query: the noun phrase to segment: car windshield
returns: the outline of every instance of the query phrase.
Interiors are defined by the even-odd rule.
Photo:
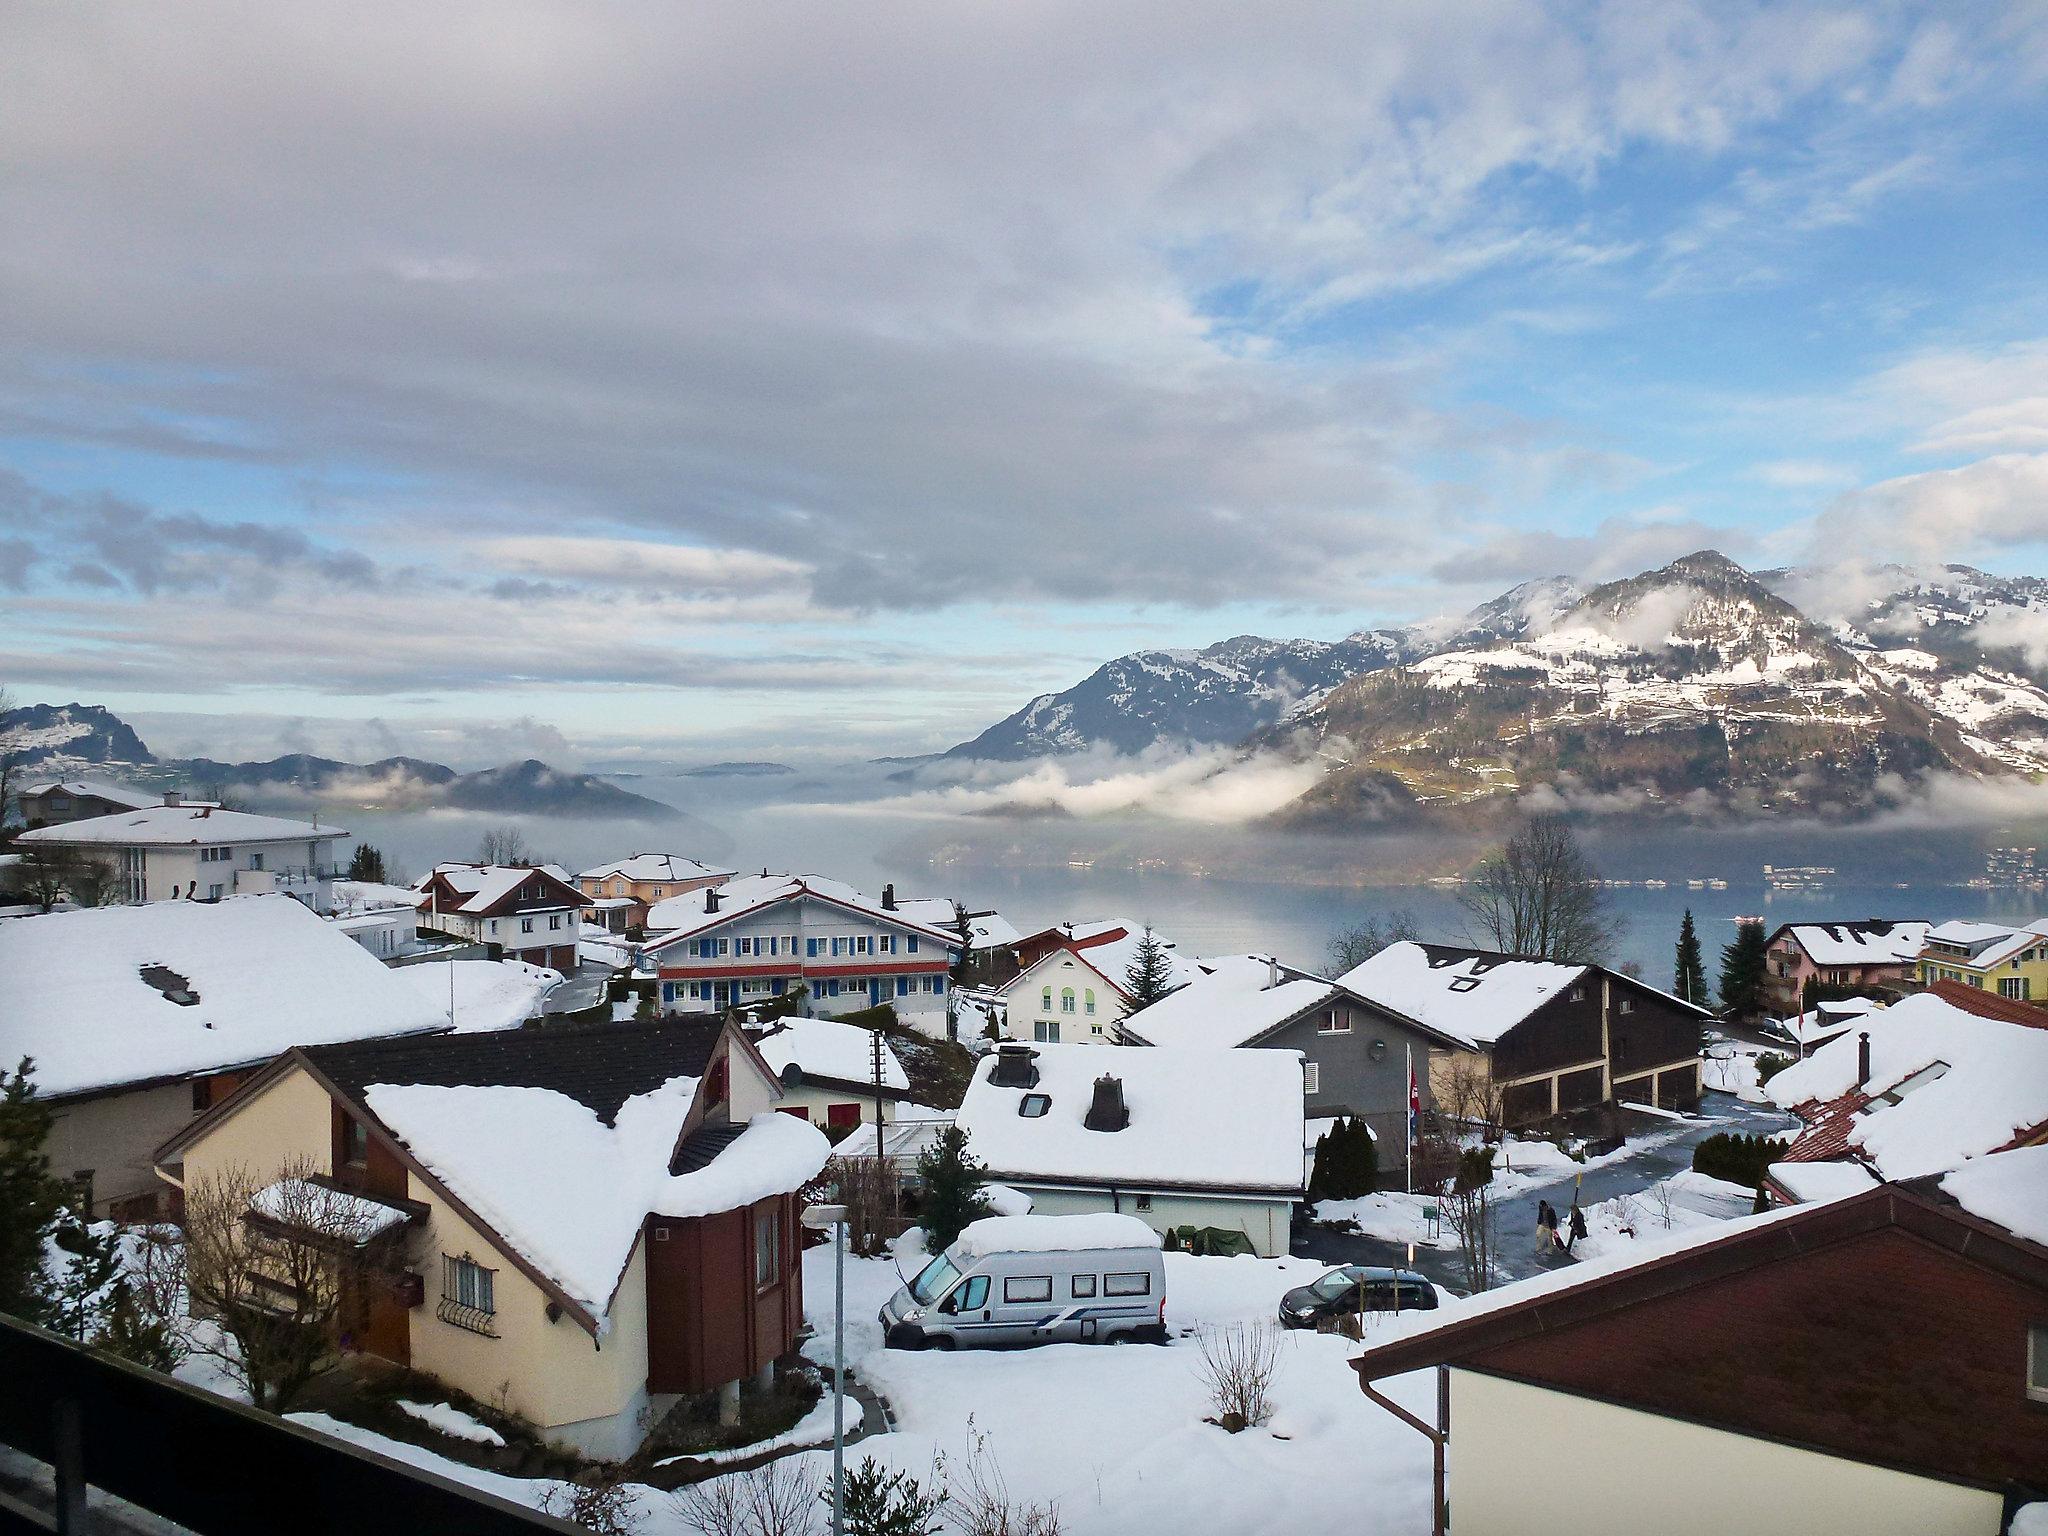
[[[920,1305],[929,1306],[949,1291],[960,1277],[960,1272],[947,1255],[941,1254],[930,1262],[909,1285],[913,1297]]]
[[[1348,1291],[1354,1291],[1360,1283],[1360,1277],[1351,1271],[1337,1270],[1329,1273],[1313,1284],[1313,1290],[1321,1299],[1333,1299]]]

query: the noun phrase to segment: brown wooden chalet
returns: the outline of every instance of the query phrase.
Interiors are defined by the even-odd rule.
[[[1530,1283],[1531,1295],[1366,1351],[1353,1362],[1366,1393],[1450,1451],[1448,1496],[1458,1532],[1774,1530],[1828,1532],[2002,1531],[2010,1510],[2048,1487],[2048,1248],[1961,1206],[1934,1177],[1739,1222],[1727,1233],[1574,1282],[1566,1274]],[[1394,1404],[1375,1384],[1426,1367],[1439,1372],[1435,1422]]]
[[[443,864],[417,885],[421,926],[491,946],[495,954],[572,974],[578,966],[578,944],[585,898],[576,886],[540,867]]]

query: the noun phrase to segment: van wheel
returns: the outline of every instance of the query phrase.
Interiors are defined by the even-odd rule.
[[[1112,1346],[1122,1346],[1130,1342],[1131,1335],[1127,1332],[1120,1331],[1109,1336],[1105,1342]]]
[[[956,1342],[951,1336],[943,1335],[927,1336],[925,1347],[942,1352],[950,1352],[954,1350]]]

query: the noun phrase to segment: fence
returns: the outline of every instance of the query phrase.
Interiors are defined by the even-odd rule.
[[[14,1319],[0,1315],[0,1443],[55,1470],[55,1510],[13,1492],[0,1490],[0,1534],[114,1532],[132,1524],[85,1499],[88,1486],[174,1522],[199,1536],[359,1536],[363,1533],[432,1533],[436,1536],[579,1536],[580,1527],[344,1443],[90,1350]]]

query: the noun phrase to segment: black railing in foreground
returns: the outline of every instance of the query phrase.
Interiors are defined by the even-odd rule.
[[[0,1314],[0,1442],[55,1469],[57,1489],[55,1514],[0,1491],[0,1536],[21,1532],[116,1532],[120,1525],[86,1509],[85,1488],[102,1490],[206,1536],[579,1536],[582,1528],[96,1353]]]

